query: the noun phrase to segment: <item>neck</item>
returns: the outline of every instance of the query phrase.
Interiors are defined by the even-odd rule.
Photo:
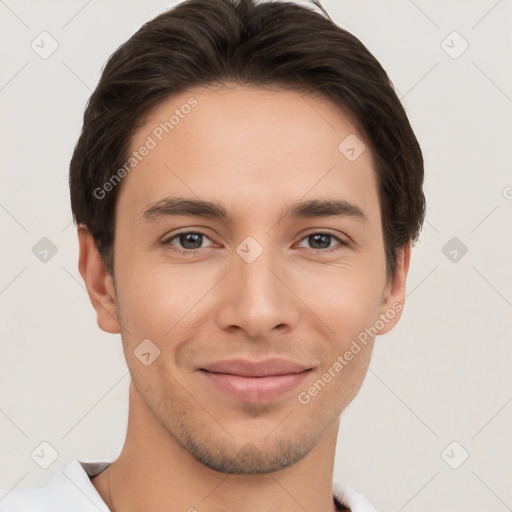
[[[130,402],[127,435],[121,454],[106,470],[91,481],[107,505],[115,512],[136,512],[142,510],[200,511],[219,512],[229,510],[280,512],[335,512],[332,491],[332,483],[335,451],[339,424],[339,418],[330,426],[321,440],[303,459],[288,467],[272,473],[252,475],[231,474],[214,471],[197,460],[181,447],[155,418],[132,384],[130,384]]]

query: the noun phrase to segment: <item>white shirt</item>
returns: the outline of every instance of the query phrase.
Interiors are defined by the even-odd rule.
[[[111,512],[90,480],[109,466],[110,462],[84,462],[74,458],[67,467],[57,472],[46,487],[26,489],[0,490],[0,512]],[[333,480],[333,495],[339,503],[346,506],[353,512],[376,512],[369,502],[352,488]]]

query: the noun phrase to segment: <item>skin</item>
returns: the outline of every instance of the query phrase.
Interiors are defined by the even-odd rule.
[[[333,468],[340,414],[356,395],[367,371],[374,341],[371,337],[367,345],[306,405],[299,402],[296,395],[312,386],[361,333],[389,311],[393,303],[403,304],[411,247],[409,243],[400,250],[395,276],[387,279],[376,178],[369,147],[352,163],[337,148],[350,133],[365,141],[350,121],[335,105],[321,96],[235,85],[193,89],[160,103],[131,142],[133,150],[142,146],[152,129],[193,96],[199,103],[123,180],[115,211],[114,280],[108,275],[88,231],[78,227],[80,250],[79,268],[102,330],[121,335],[130,376],[128,434],[119,458],[92,481],[105,502],[116,512],[171,510],[246,511],[335,511],[332,493]],[[234,400],[207,383],[196,368],[207,363],[235,357],[260,360],[273,356],[292,360],[313,368],[301,386],[267,403],[257,404]],[[149,222],[141,215],[149,205],[170,195],[221,202],[234,215],[230,221],[193,216],[165,217]],[[294,202],[311,199],[344,199],[358,206],[367,215],[367,222],[349,216],[293,219],[282,218],[281,209]],[[146,367],[133,352],[148,337],[160,349],[160,356]],[[235,250],[248,235],[254,238],[264,251],[248,264]],[[206,233],[199,241],[185,237],[169,239],[180,230]],[[401,315],[398,311],[378,333],[383,335],[395,326]],[[310,235],[327,232],[333,236],[320,245]],[[199,245],[202,253],[182,254],[174,250],[190,251]]]

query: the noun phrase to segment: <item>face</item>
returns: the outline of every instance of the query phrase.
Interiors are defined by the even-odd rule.
[[[118,325],[98,306],[98,325],[109,332],[121,332],[126,359],[137,395],[174,440],[206,466],[227,473],[262,473],[282,469],[302,459],[315,447],[359,390],[369,363],[375,332],[386,333],[398,320],[403,299],[403,272],[394,280],[387,280],[377,183],[369,146],[348,119],[326,98],[292,92],[237,86],[212,88],[196,88],[169,99],[153,111],[132,142],[132,150],[150,148],[122,182],[116,208],[114,267]],[[216,208],[193,201],[212,202]]]

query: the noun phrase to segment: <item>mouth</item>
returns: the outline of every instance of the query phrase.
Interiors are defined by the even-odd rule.
[[[203,375],[207,382],[227,396],[234,400],[255,403],[263,403],[275,400],[289,392],[301,384],[311,372],[312,368],[290,361],[279,359],[272,359],[256,362],[238,359],[228,360],[205,365],[197,370]]]

